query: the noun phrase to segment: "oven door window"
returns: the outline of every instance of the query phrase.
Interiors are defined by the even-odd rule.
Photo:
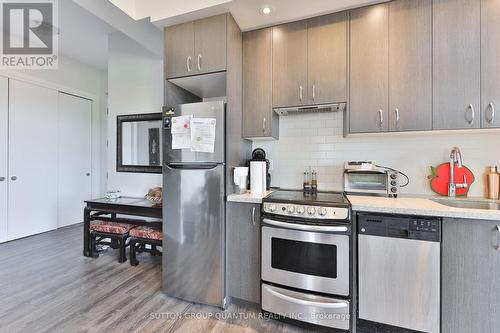
[[[337,245],[297,241],[293,240],[277,238],[272,237],[271,241],[272,245],[271,252],[271,264],[272,268],[303,274],[336,279],[337,277]]]

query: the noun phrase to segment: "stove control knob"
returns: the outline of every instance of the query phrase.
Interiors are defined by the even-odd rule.
[[[272,204],[268,206],[269,211],[271,212],[275,212],[276,210],[276,205]]]
[[[303,206],[298,206],[297,209],[297,213],[302,215],[303,214],[305,213],[305,210]]]
[[[291,215],[292,214],[295,212],[295,207],[293,206],[289,206],[288,211]]]
[[[322,216],[326,216],[328,212],[326,208],[321,208],[319,211],[319,215]]]
[[[316,213],[316,209],[313,207],[309,207],[307,211],[310,216],[311,214],[311,216],[315,214]]]

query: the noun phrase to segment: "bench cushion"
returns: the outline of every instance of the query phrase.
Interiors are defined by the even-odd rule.
[[[132,237],[147,239],[158,240],[162,240],[163,238],[163,232],[160,230],[146,226],[138,226],[130,230],[129,235]]]
[[[135,226],[131,224],[114,222],[106,221],[94,220],[96,221],[91,221],[90,225],[90,229],[91,231],[107,233],[114,234],[125,234],[129,232],[129,231]]]

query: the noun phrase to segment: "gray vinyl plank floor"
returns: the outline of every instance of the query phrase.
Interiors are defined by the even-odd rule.
[[[82,255],[83,225],[77,225],[7,243],[0,244],[0,332],[14,333],[19,332],[66,332],[215,332],[268,332],[301,333],[307,331],[282,322],[260,318],[258,311],[233,305],[225,311],[212,307],[197,305],[168,297],[161,292],[161,258],[143,254],[139,255],[140,265],[132,268],[128,262],[119,265],[117,258],[118,252],[110,249],[102,254],[98,259],[87,258]]]

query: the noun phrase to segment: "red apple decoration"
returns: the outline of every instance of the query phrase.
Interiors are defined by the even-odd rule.
[[[436,167],[431,167],[431,171],[433,173],[429,176],[431,189],[436,193],[442,196],[448,196],[448,186],[450,182],[450,163],[443,163]],[[475,180],[474,176],[470,169],[465,166],[458,168],[455,164],[454,171],[454,179],[456,184],[462,184],[464,181],[464,176],[469,187],[465,188],[456,188],[456,196],[466,196],[472,184]]]

